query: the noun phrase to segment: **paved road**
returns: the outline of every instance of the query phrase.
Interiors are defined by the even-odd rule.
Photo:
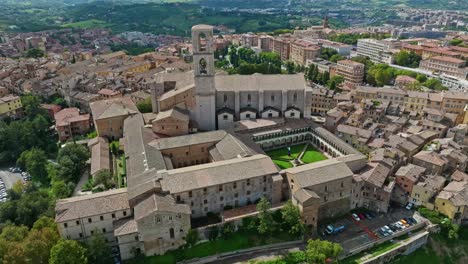
[[[0,176],[3,180],[5,184],[6,189],[10,189],[13,185],[15,183],[19,180],[20,181],[23,179],[19,173],[13,173],[9,172],[8,168],[2,168],[4,167],[0,168]]]

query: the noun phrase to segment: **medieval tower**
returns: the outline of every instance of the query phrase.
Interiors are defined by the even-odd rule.
[[[216,130],[216,114],[215,110],[216,102],[216,93],[214,77],[215,72],[214,61],[213,38],[213,27],[208,25],[197,25],[192,27],[193,58],[195,87],[195,96],[196,106],[193,113],[191,113],[192,118],[197,121],[199,129],[205,131]]]

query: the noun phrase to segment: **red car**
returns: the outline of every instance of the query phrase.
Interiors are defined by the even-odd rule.
[[[363,213],[359,213],[358,216],[359,216],[361,220],[365,220],[366,219]]]

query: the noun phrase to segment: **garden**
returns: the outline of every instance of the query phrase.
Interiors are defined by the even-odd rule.
[[[299,145],[290,146],[290,152],[287,147],[265,152],[267,155],[271,157],[272,160],[279,168],[284,169],[294,167],[293,161],[298,158],[299,164],[306,164],[324,160],[328,159],[323,153],[316,149],[310,144],[301,144]]]
[[[195,258],[200,258],[233,251],[266,245],[302,239],[306,229],[300,219],[300,212],[297,206],[294,206],[290,200],[279,210],[271,211],[271,206],[267,199],[262,198],[257,205],[258,216],[252,217],[247,217],[243,219],[241,224],[236,228],[232,223],[226,223],[222,226],[213,226],[204,231],[209,241],[199,241],[198,232],[194,230],[190,230],[186,237],[187,245],[176,250],[170,251],[163,255],[150,257],[140,256],[128,262],[137,264],[144,263],[172,264],[178,262]]]

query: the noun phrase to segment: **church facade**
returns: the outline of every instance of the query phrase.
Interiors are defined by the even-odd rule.
[[[245,75],[236,75],[216,74],[214,63],[213,32],[213,27],[208,25],[197,25],[192,28],[193,58],[193,95],[195,99],[195,104],[190,110],[190,119],[195,121],[200,131],[209,131],[217,129],[225,129],[231,127],[235,121],[260,118],[264,119],[281,117],[292,118],[305,118],[310,117],[311,109],[312,88],[308,86],[302,74],[285,74],[265,75],[261,74]]]

